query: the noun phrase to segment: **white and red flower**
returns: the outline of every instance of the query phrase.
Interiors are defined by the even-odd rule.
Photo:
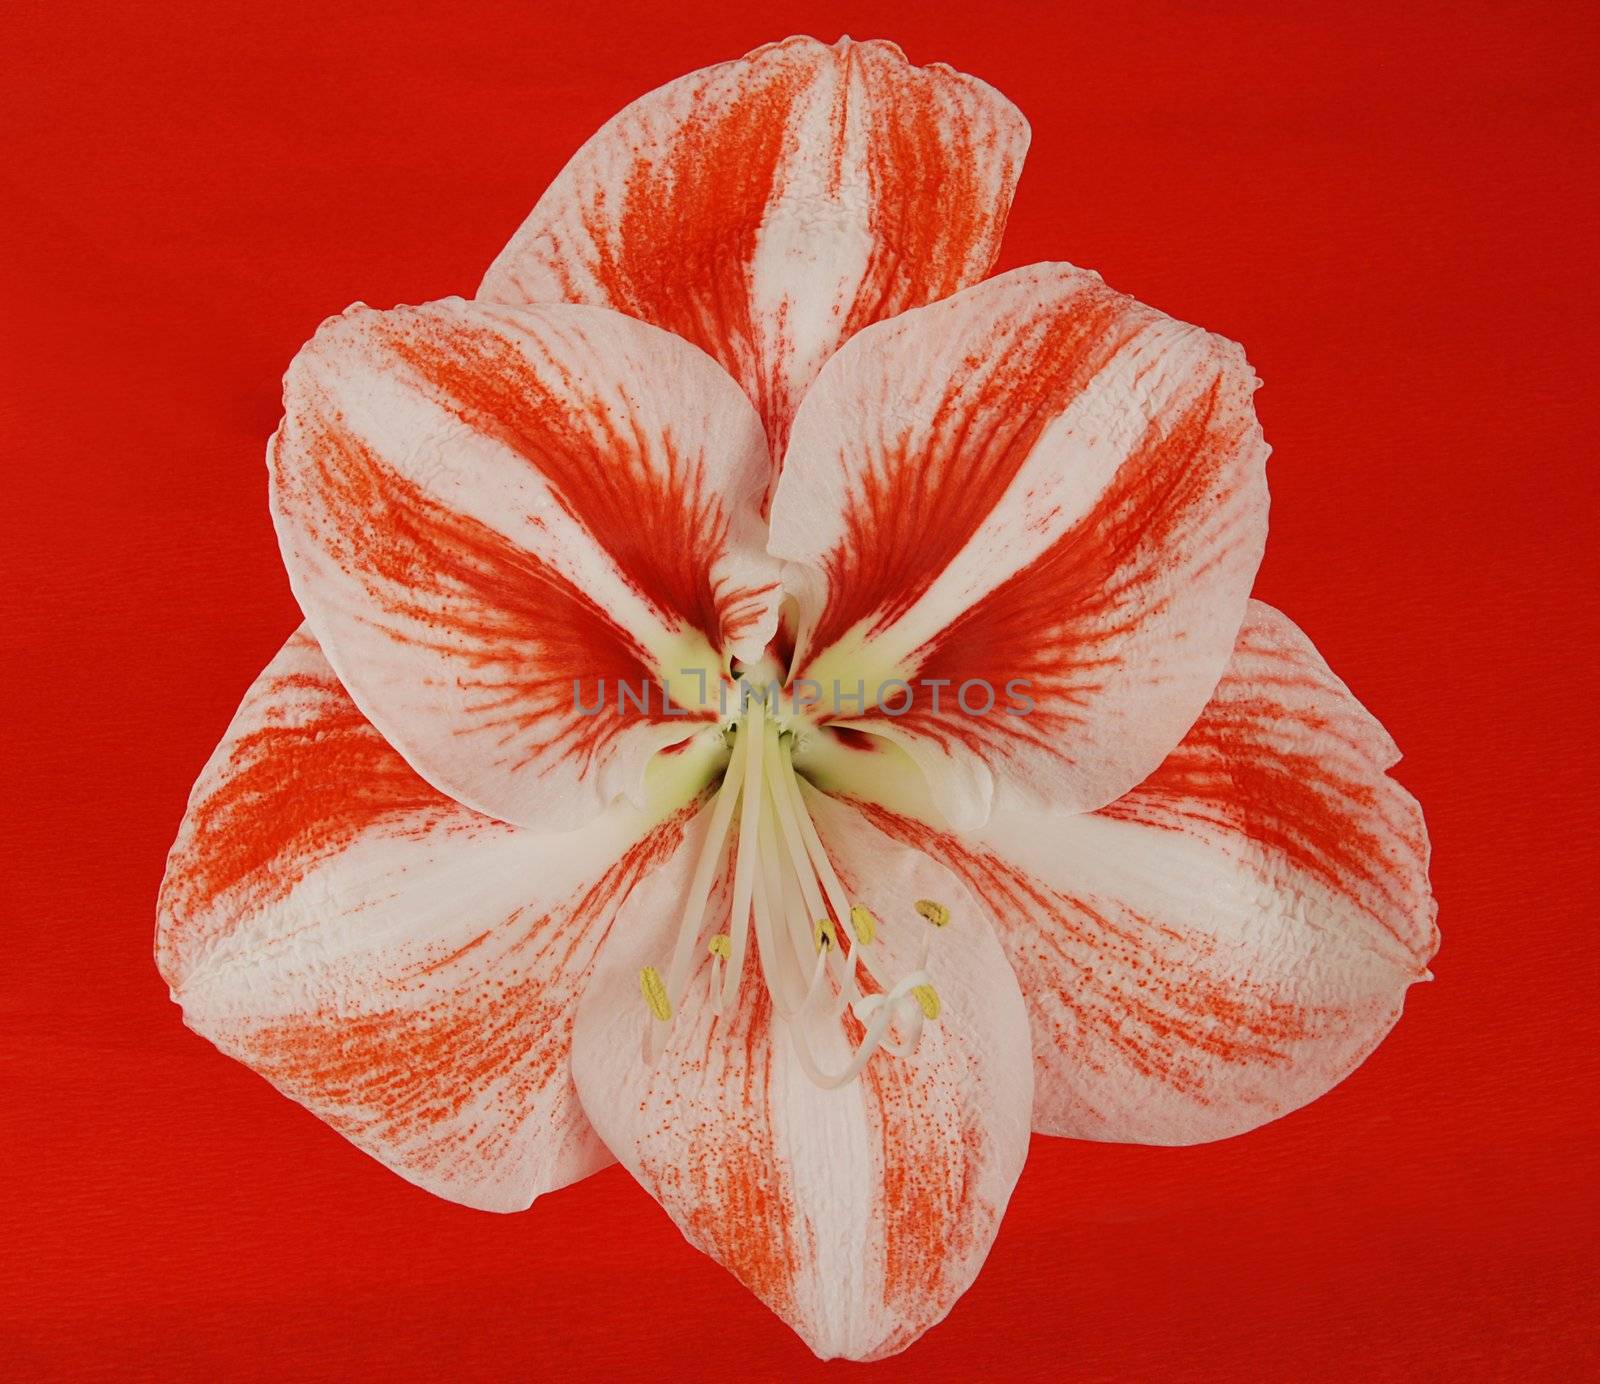
[[[1313,1099],[1353,1070],[1392,1025],[1437,945],[1418,805],[1387,775],[1395,747],[1287,618],[1249,596],[1266,535],[1265,446],[1251,406],[1255,379],[1239,348],[1112,291],[1092,272],[1046,263],[988,279],[1029,135],[1021,115],[989,86],[942,66],[913,68],[892,44],[794,38],[676,81],[624,110],[577,153],[491,268],[477,297],[331,318],[293,362],[269,459],[274,520],[304,622],[253,687],[195,788],[161,892],[157,958],[188,1023],[413,1183],[470,1206],[507,1212],[619,1159],[683,1229],[825,1356],[877,1357],[902,1349],[946,1313],[985,1259],[1034,1131],[1083,1138],[1182,1144],[1237,1134]],[[1031,712],[969,714],[952,690],[1025,685]],[[944,706],[882,695],[911,684],[947,690]],[[594,689],[658,688],[642,709]]]

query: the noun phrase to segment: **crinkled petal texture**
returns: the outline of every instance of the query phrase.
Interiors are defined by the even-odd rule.
[[[940,857],[984,899],[998,924],[1029,1003],[1037,1070],[1035,1126],[1041,1133],[1077,1137],[1180,1145],[1239,1134],[1317,1098],[1351,1072],[1398,1020],[1407,987],[1424,978],[1437,943],[1425,828],[1417,802],[1384,772],[1399,758],[1393,743],[1286,616],[1254,601],[1226,673],[1202,716],[1154,775],[1098,814],[998,812],[976,839],[939,834],[902,815],[871,811],[878,824]]]
[[[1228,660],[1266,539],[1266,452],[1250,399],[1257,383],[1239,347],[1111,291],[1093,272],[1043,264],[1011,273],[858,334],[830,360],[799,411],[772,511],[771,551],[788,562],[783,580],[800,605],[796,673],[817,682],[821,715],[898,740],[931,778],[948,819],[964,829],[984,820],[992,794],[1073,811],[1095,810],[1128,790],[1158,765],[1199,713]],[[864,716],[846,700],[865,688]]]
[[[357,710],[307,633],[295,634],[256,682],[198,782],[168,864],[158,910],[157,961],[189,1024],[403,1177],[441,1196],[482,1209],[511,1211],[612,1161],[582,1112],[568,1072],[572,1012],[585,977],[629,887],[679,843],[685,819],[620,811],[574,835],[540,836],[478,814],[439,794],[413,772]]]
[[[800,36],[679,79],[635,102],[606,125],[572,158],[489,271],[477,297],[507,303],[574,301],[608,306],[671,330],[707,350],[742,384],[764,418],[778,459],[796,406],[824,361],[850,334],[871,323],[948,295],[984,277],[996,255],[1028,140],[1028,127],[1017,110],[990,86],[940,65],[917,69],[892,43],[842,41],[832,47]]]
[[[643,1052],[647,1025],[655,1024],[640,999],[638,969],[665,954],[706,820],[694,823],[677,857],[641,882],[629,900],[578,1013],[572,1068],[585,1109],[610,1148],[697,1246],[718,1260],[797,1331],[819,1356],[870,1359],[897,1352],[941,1318],[975,1278],[1026,1155],[1032,1082],[1027,1017],[1011,968],[975,902],[951,873],[877,830],[855,809],[808,792],[808,806],[852,896],[863,899],[882,919],[874,956],[896,975],[914,968],[931,931],[907,903],[925,895],[949,901],[954,921],[933,937],[928,971],[944,1001],[939,1022],[925,1024],[917,1050],[906,1058],[879,1051],[855,1083],[827,1091],[813,1084],[799,1066],[785,1022],[773,1012],[751,951],[734,1010],[720,1018],[710,1008],[707,962],[692,979],[654,1065]],[[849,1015],[804,1020],[818,1062],[837,1071],[861,1026]]]
[[[545,830],[582,823],[623,793],[639,801],[650,755],[716,714],[710,705],[733,652],[759,653],[776,623],[775,565],[765,555],[759,504],[767,473],[764,437],[751,405],[721,369],[678,337],[606,310],[567,305],[522,309],[449,301],[381,312],[358,306],[324,324],[287,372],[284,420],[269,455],[274,519],[293,587],[317,640],[357,705],[424,778],[458,801],[517,824]]]

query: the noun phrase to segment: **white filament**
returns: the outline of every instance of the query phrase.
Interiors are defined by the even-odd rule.
[[[666,1015],[676,1013],[695,969],[716,879],[724,869],[736,811],[739,816],[726,940],[719,933],[711,948],[710,1004],[717,1015],[732,1012],[743,973],[750,934],[754,930],[759,974],[777,1016],[785,1023],[802,1070],[817,1086],[833,1088],[857,1079],[879,1047],[903,1057],[917,1047],[926,1017],[914,993],[930,991],[925,939],[916,969],[890,983],[854,927],[851,899],[828,855],[807,807],[793,761],[791,743],[758,693],[750,697],[735,733],[729,761],[691,879],[665,981]],[[807,1021],[838,1021],[848,1008],[865,1030],[842,1069],[827,1071],[812,1050]],[[651,1028],[650,1053],[658,1056],[671,1019]],[[862,988],[863,975],[874,989],[870,994]]]

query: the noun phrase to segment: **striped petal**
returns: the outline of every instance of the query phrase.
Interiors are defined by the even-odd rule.
[[[602,309],[562,305],[523,310],[451,300],[381,313],[358,305],[324,325],[287,372],[284,421],[269,455],[275,523],[295,592],[324,652],[359,707],[426,780],[465,804],[526,827],[575,826],[624,793],[638,802],[650,755],[716,715],[709,704],[734,652],[759,653],[775,624],[776,587],[757,507],[767,469],[760,424],[738,388],[705,356],[669,334]]]
[[[1097,275],[1062,264],[1018,270],[859,334],[830,361],[800,410],[772,512],[771,552],[791,563],[783,580],[800,601],[796,670],[822,692],[818,717],[897,739],[935,783],[945,816],[962,827],[983,821],[996,782],[1018,799],[1079,811],[1096,809],[1140,782],[1178,742],[1216,685],[1236,636],[1266,536],[1265,447],[1250,401],[1256,382],[1238,347],[1109,290]]]
[[[478,298],[507,303],[574,301],[611,307],[674,331],[712,354],[743,386],[762,414],[778,459],[795,407],[824,361],[850,334],[875,321],[945,296],[982,278],[995,258],[1029,134],[1016,108],[985,84],[941,65],[917,69],[892,43],[842,40],[832,47],[799,36],[687,76],[641,98],[601,129],[572,159],[489,270]]]
[[[161,888],[156,959],[188,1024],[406,1179],[451,1200],[490,1210],[513,1210],[612,1161],[583,1115],[569,1074],[568,1057],[575,1000],[627,888],[682,837],[682,821],[665,808],[651,818],[625,810],[564,836],[536,835],[473,812],[430,788],[386,743],[353,705],[308,633],[294,635],[253,686],[195,788]],[[673,756],[675,774],[690,773],[689,755]],[[681,778],[675,788],[687,802],[694,784]]]
[[[706,822],[694,824],[678,857],[634,890],[579,1009],[572,1069],[585,1109],[610,1148],[697,1247],[714,1257],[792,1327],[819,1357],[879,1358],[902,1349],[945,1315],[982,1266],[1026,1154],[1032,1081],[1026,1013],[1009,964],[976,904],[951,873],[875,829],[855,809],[811,793],[807,805],[845,885],[881,918],[873,955],[893,974],[915,967],[930,929],[910,905],[925,895],[949,902],[953,921],[937,932],[926,968],[943,1002],[939,1020],[923,1027],[919,1046],[907,1057],[877,1051],[856,1083],[822,1090],[803,1072],[785,1022],[774,1013],[751,950],[734,1010],[721,1018],[709,1007],[709,957],[691,980],[653,1066],[645,1057],[646,1028],[658,1024],[640,1000],[639,968],[666,948]],[[848,1016],[806,1020],[812,1051],[827,1068],[840,1069],[861,1027]]]
[[[987,901],[1029,1001],[1037,1066],[1036,1129],[1077,1138],[1182,1144],[1232,1136],[1300,1107],[1340,1082],[1371,1052],[1398,1019],[1407,987],[1424,978],[1437,945],[1426,833],[1417,802],[1384,772],[1399,758],[1393,743],[1286,616],[1253,602],[1227,673],[1198,722],[1155,775],[1096,815],[999,811],[976,840],[938,835],[905,816],[875,811],[880,824],[937,855]]]

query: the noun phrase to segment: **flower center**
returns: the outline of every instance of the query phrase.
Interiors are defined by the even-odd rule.
[[[678,934],[665,974],[650,965],[641,970],[641,991],[658,1024],[651,1027],[650,1057],[658,1056],[696,965],[715,882],[732,838],[736,841],[728,930],[709,937],[710,1004],[719,1016],[733,1009],[753,930],[761,979],[789,1033],[802,1068],[815,1084],[832,1089],[856,1079],[879,1047],[903,1057],[917,1046],[924,1023],[939,1018],[940,1001],[925,968],[930,930],[914,970],[892,979],[872,955],[880,924],[871,910],[846,892],[808,812],[793,761],[793,736],[769,710],[763,691],[748,688],[742,711],[732,730],[732,755],[711,809],[710,827],[692,875]],[[848,1007],[863,1030],[847,1063],[838,1071],[826,1071],[814,1056],[807,1019],[838,1020]],[[935,930],[949,923],[949,909],[933,900],[918,900],[914,908]]]

